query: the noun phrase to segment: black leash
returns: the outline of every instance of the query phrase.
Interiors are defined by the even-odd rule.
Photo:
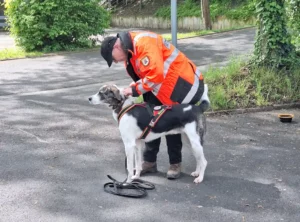
[[[155,189],[155,185],[149,182],[140,179],[136,179],[129,183],[126,182],[127,178],[122,182],[120,182],[115,179],[109,175],[106,176],[113,182],[104,183],[104,191],[108,193],[120,196],[135,198],[139,198],[147,196],[147,190],[151,190]],[[126,169],[126,158],[125,160],[125,171]]]
[[[146,181],[140,180],[141,179],[135,180],[134,180],[130,183],[126,183],[126,179],[124,182],[119,182],[109,175],[107,175],[108,178],[112,180],[112,182],[109,182],[104,184],[104,188],[105,192],[120,196],[135,198],[139,198],[147,196],[147,191],[145,190],[152,190],[156,187],[154,185]]]

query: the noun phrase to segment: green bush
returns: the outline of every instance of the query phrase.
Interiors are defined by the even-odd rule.
[[[92,35],[103,34],[104,28],[108,27],[110,18],[108,12],[99,5],[99,0],[10,0],[6,2],[6,9],[5,13],[8,18],[9,29],[11,33],[15,38],[17,44],[27,51],[31,51],[35,50],[48,52],[46,51],[72,50],[76,48],[87,47],[92,47],[96,42],[89,38]]]

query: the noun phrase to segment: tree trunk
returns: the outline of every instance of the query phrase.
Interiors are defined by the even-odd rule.
[[[202,16],[202,17],[205,27],[206,30],[211,30],[212,28],[210,16],[209,1],[210,0],[201,0]]]

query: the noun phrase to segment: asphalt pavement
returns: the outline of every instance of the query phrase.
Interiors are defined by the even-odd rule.
[[[102,84],[113,83],[123,87],[131,82],[120,63],[109,69],[97,51],[28,59],[0,61],[0,222],[7,222],[88,222],[111,221],[150,222],[209,221],[216,222],[281,221],[296,222],[300,221],[300,174],[300,109],[277,110],[244,114],[209,116],[207,120],[207,133],[205,139],[204,151],[208,164],[204,180],[201,184],[193,184],[193,178],[188,175],[195,169],[195,160],[188,145],[183,147],[183,175],[178,180],[167,180],[165,174],[168,168],[168,157],[164,139],[158,158],[158,173],[142,177],[155,184],[156,189],[148,192],[148,197],[141,199],[132,199],[111,195],[103,191],[103,184],[109,181],[105,175],[109,174],[119,180],[125,179],[124,158],[124,148],[117,127],[108,108],[100,106],[91,106],[88,102],[88,97],[96,92]],[[244,55],[253,49],[255,29],[246,29],[238,31],[186,39],[178,41],[178,48],[188,55],[202,71],[210,65],[222,65],[233,55]],[[276,115],[280,113],[294,113],[293,123],[280,123]]]

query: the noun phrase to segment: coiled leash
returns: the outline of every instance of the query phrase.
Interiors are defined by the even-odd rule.
[[[149,182],[140,179],[136,179],[129,183],[126,182],[127,178],[122,182],[120,182],[115,179],[109,175],[106,176],[113,182],[104,183],[104,191],[108,193],[120,196],[128,197],[133,198],[139,198],[147,196],[147,190],[151,190],[155,189],[155,185]],[[125,171],[126,169],[126,159],[125,157]]]
[[[104,184],[104,188],[105,192],[120,196],[135,198],[139,198],[147,196],[147,190],[152,190],[156,187],[152,184],[146,181],[138,179],[134,180],[130,183],[126,183],[126,180],[122,182],[119,182],[109,175],[107,175],[108,178],[112,180],[112,182],[109,182]]]

